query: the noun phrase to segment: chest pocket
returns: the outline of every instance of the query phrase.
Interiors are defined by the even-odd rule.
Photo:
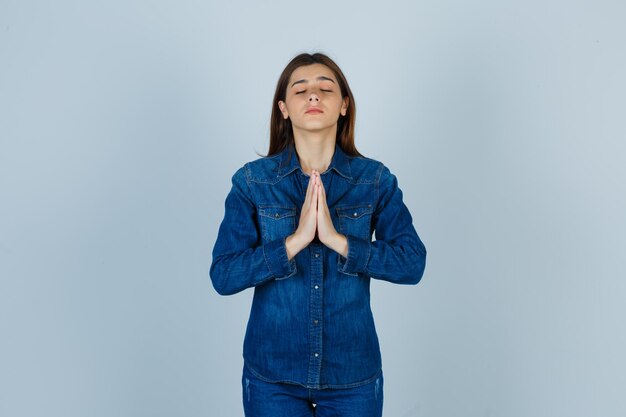
[[[372,231],[371,226],[373,208],[372,204],[364,204],[362,205],[354,205],[350,206],[336,207],[336,212],[339,220],[340,232],[345,235],[350,235],[367,240],[371,240]]]
[[[258,209],[263,242],[269,242],[280,238],[284,238],[295,232],[295,224],[296,208],[292,206],[280,206],[260,205]]]

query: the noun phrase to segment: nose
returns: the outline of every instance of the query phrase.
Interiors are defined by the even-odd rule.
[[[309,100],[310,102],[317,101],[318,103],[319,99],[320,98],[316,95],[318,94],[313,93],[309,96]]]

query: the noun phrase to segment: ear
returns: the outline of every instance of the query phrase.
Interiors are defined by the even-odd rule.
[[[289,116],[286,106],[284,102],[285,101],[280,100],[278,103],[278,106],[282,114],[284,119],[287,119]]]
[[[344,116],[346,115],[348,106],[349,104],[349,97],[347,96],[343,98],[343,103],[341,109],[341,115]]]

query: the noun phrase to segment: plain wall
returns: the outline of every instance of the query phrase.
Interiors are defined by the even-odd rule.
[[[428,250],[426,274],[417,287],[372,282],[372,302],[383,355],[386,417],[483,417],[626,416],[626,337],[623,319],[626,315],[626,154],[624,114],[626,91],[626,5],[620,1],[465,1],[313,2],[270,1],[230,2],[170,1],[45,2],[0,0],[0,416],[228,417],[241,415],[242,344],[253,290],[228,297],[218,296],[206,275],[233,172],[268,149],[271,103],[277,78],[288,61],[299,52],[325,51],[342,67],[354,92],[357,110],[356,144],[361,153],[384,162],[396,175],[417,229]]]

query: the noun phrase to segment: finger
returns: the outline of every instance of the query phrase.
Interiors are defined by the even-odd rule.
[[[313,194],[313,196],[311,204],[317,209],[318,203],[319,186],[320,186],[319,184],[315,184],[315,188]]]
[[[324,185],[320,177],[319,186],[319,193],[318,197],[320,202],[321,202],[325,205],[326,204],[326,200],[325,189]]]
[[[321,216],[325,216],[325,214],[327,210],[326,202],[324,197],[323,184],[320,183],[318,187],[317,194],[318,194],[317,198],[318,204],[318,217]]]
[[[314,184],[313,193],[316,194],[317,194],[320,183],[319,172],[315,170],[313,170],[312,173],[314,180]]]
[[[322,198],[322,193],[323,185],[320,180],[316,189],[318,200],[319,202]]]
[[[319,219],[320,214],[322,214],[323,210],[323,203],[322,199],[320,195],[321,193],[320,188],[321,190],[322,186],[318,184],[316,191],[316,198],[318,206],[318,209],[317,214]]]
[[[309,179],[305,196],[305,202],[310,201],[312,197],[315,190],[315,179],[313,175],[311,175]]]
[[[325,197],[325,192],[324,187],[322,182],[320,181],[317,191],[318,208],[317,213],[318,222],[323,222],[326,226],[328,221],[329,211]]]

